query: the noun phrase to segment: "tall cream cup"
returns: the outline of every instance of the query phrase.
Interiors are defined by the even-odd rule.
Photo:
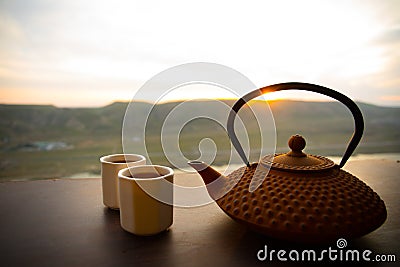
[[[118,177],[118,172],[122,169],[132,166],[142,165],[146,164],[146,160],[144,156],[135,154],[114,154],[112,155],[104,156],[100,158],[101,166],[102,185],[103,201],[104,205],[112,209],[119,209],[119,200]]]

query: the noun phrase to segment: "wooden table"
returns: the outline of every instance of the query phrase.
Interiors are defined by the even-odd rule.
[[[300,264],[292,262],[280,262],[276,259],[272,262],[258,260],[256,254],[267,245],[269,249],[300,249],[321,249],[321,247],[293,244],[273,240],[249,231],[229,218],[214,204],[196,208],[175,208],[174,213],[174,224],[170,230],[159,235],[151,237],[139,237],[123,231],[119,224],[119,213],[103,206],[101,196],[101,179],[66,179],[0,183],[0,266],[249,266],[258,265],[267,266]],[[388,218],[385,224],[376,231],[356,240],[348,240],[348,249],[370,250],[374,253],[395,254],[397,263],[385,263],[394,266],[399,263],[400,217],[399,207],[400,173],[400,163],[393,161],[375,161],[357,161],[349,162],[346,169],[361,178],[377,192],[385,202],[388,210]],[[380,265],[383,263],[371,262],[372,265]],[[335,249],[337,244],[329,244]]]

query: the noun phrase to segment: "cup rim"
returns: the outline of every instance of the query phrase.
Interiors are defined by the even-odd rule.
[[[161,180],[174,174],[172,168],[166,166],[158,165],[140,165],[138,166],[132,166],[127,168],[121,169],[118,173],[118,178],[123,179],[125,179],[135,181],[142,181]],[[157,177],[147,178],[127,177],[124,173],[128,171],[130,175],[132,169],[139,169],[141,168],[160,168],[164,169],[168,171],[168,173]]]
[[[126,164],[138,162],[146,160],[146,159],[143,155],[137,154],[128,154],[120,153],[118,154],[112,154],[103,156],[100,158],[100,162],[103,163],[111,164],[116,165]],[[112,162],[111,158],[115,158],[117,157],[122,157],[125,159],[128,157],[133,157],[138,159],[136,161],[136,159],[132,162],[126,162],[122,163]]]

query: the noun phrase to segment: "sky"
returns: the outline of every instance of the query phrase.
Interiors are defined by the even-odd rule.
[[[208,1],[142,1],[0,0],[0,103],[17,104],[50,104],[62,107],[102,106],[118,100],[129,101],[144,83],[158,73],[174,66],[192,62],[209,62],[221,64],[234,69],[246,76],[258,87],[283,82],[305,82],[319,84],[339,91],[358,101],[387,106],[400,106],[400,1],[371,0],[359,1],[340,0],[312,1]],[[221,90],[198,90],[188,87],[172,95],[170,99],[189,98],[226,97]],[[278,97],[320,99],[315,95],[292,92]]]

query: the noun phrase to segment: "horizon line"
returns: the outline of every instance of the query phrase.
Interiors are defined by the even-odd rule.
[[[156,103],[146,100],[137,100],[133,101],[123,100],[115,100],[103,105],[97,105],[75,106],[71,106],[65,105],[67,106],[53,104],[49,103],[4,103],[0,102],[0,105],[7,106],[5,105],[12,106],[38,106],[36,107],[45,106],[49,106],[59,108],[77,109],[84,108],[90,109],[91,108],[101,108],[109,106],[118,103],[124,103],[128,104],[132,102],[144,103],[160,105],[162,104],[184,102],[184,101],[199,102],[204,102],[216,100],[227,101],[236,101],[240,98],[201,98],[197,99],[172,99]],[[326,99],[276,99],[265,100],[259,99],[255,99],[251,101],[259,101],[271,103],[278,102],[303,102],[316,103],[331,102],[331,103],[335,102],[340,103],[340,102],[334,100]],[[392,108],[400,108],[400,106],[390,106],[382,105],[361,101],[354,100],[354,102],[364,104],[381,107]]]

